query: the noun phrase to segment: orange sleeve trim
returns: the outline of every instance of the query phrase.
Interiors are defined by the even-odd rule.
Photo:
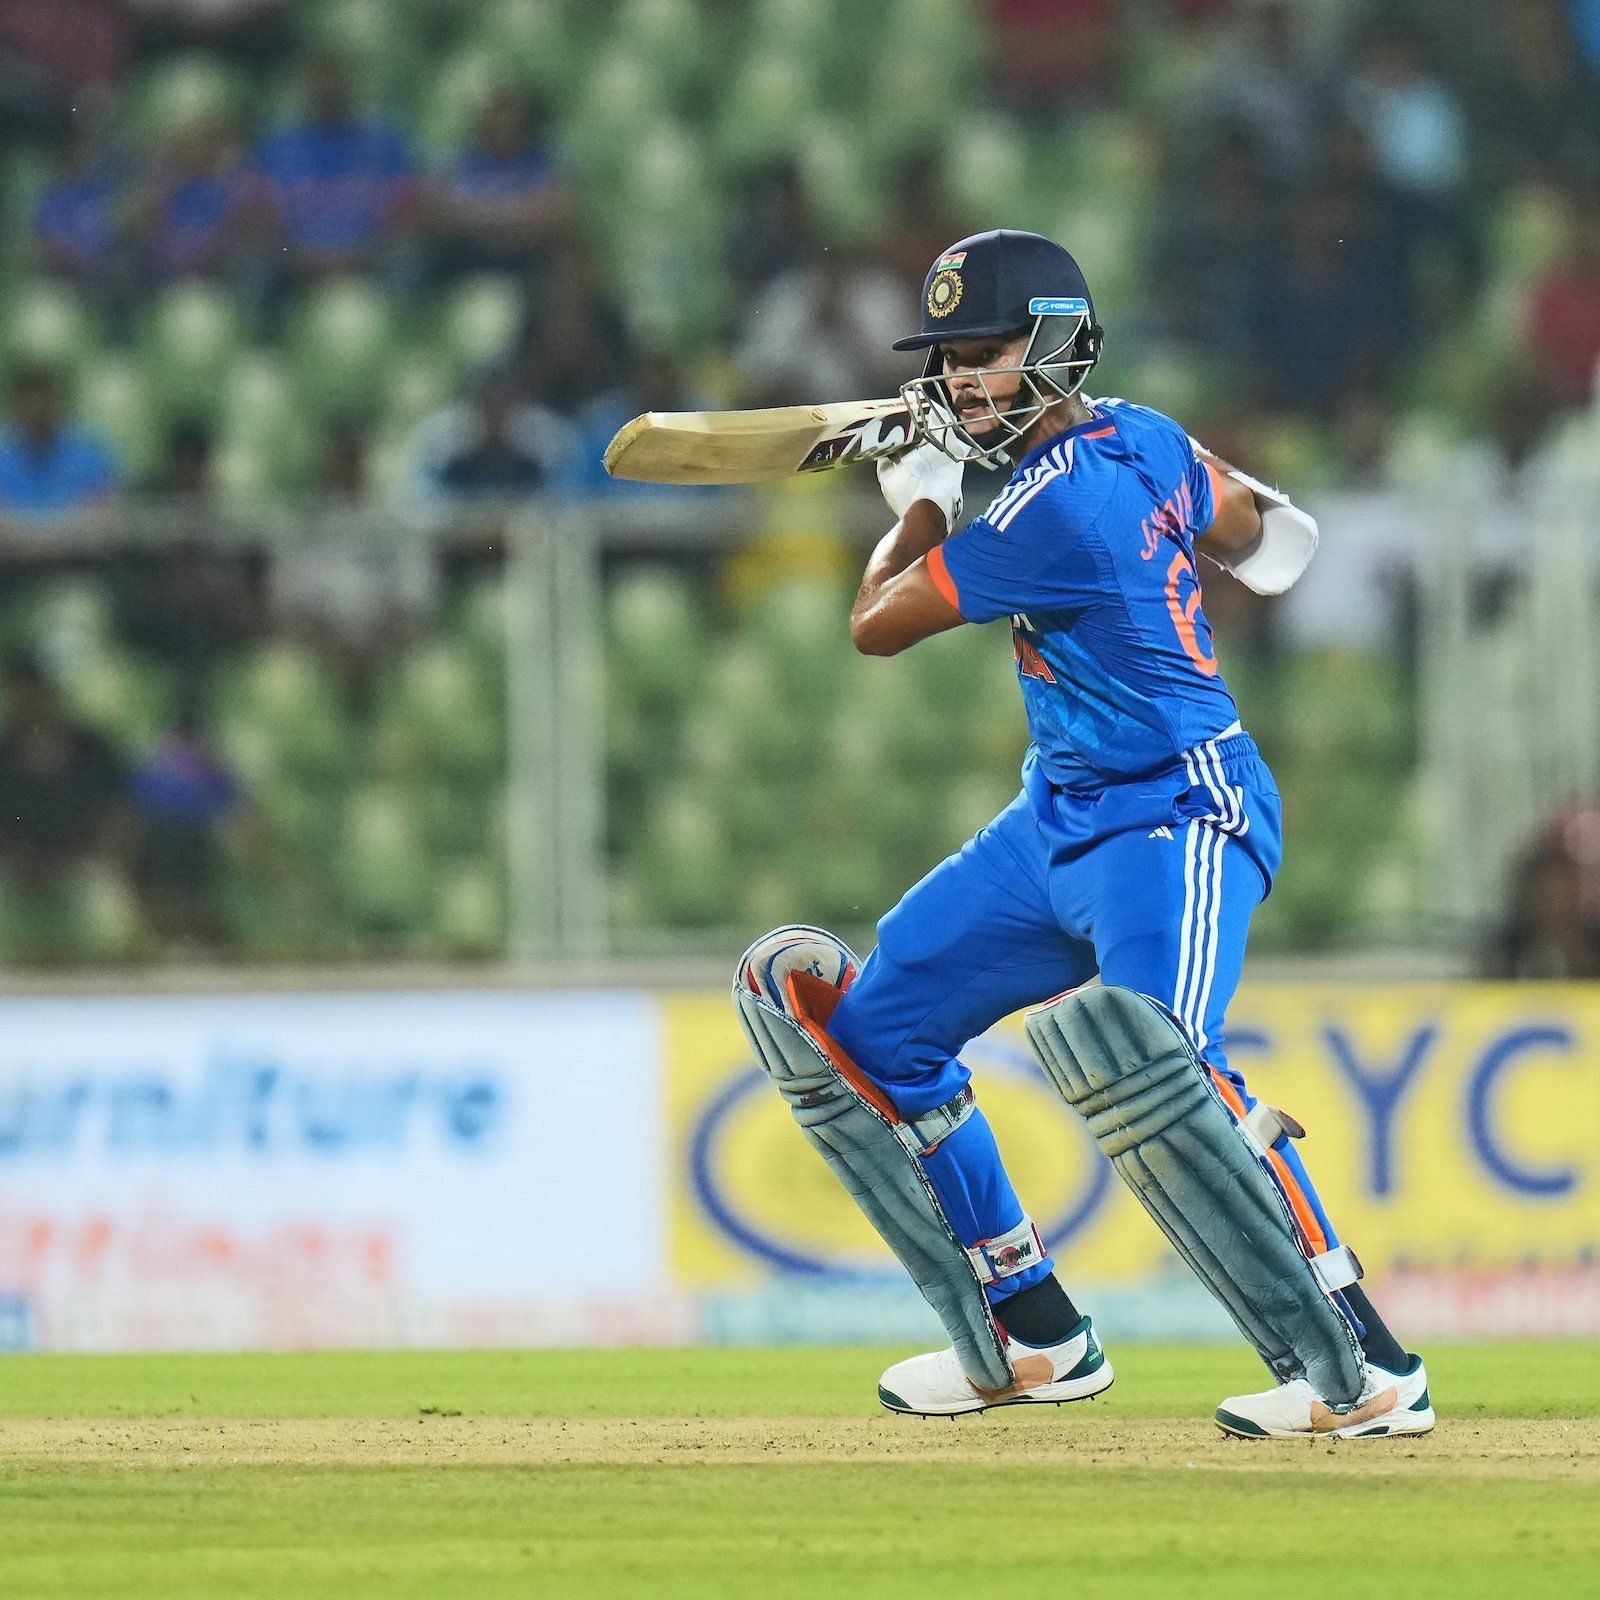
[[[938,592],[957,611],[961,610],[958,590],[949,572],[942,544],[936,544],[929,549],[924,558],[928,572]]]
[[[1213,513],[1212,522],[1214,523],[1221,510],[1225,493],[1223,476],[1209,459],[1202,458],[1211,486],[1213,497]]]
[[[1116,434],[1116,427],[1110,426],[1082,435],[1086,439],[1095,439],[1110,436]]]

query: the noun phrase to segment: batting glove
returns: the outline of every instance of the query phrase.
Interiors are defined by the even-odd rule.
[[[897,456],[879,460],[876,469],[880,488],[891,511],[899,518],[918,500],[931,500],[945,515],[948,530],[954,531],[960,520],[963,502],[962,491],[964,467],[930,441]]]

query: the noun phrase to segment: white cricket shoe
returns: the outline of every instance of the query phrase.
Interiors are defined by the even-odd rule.
[[[953,1347],[913,1357],[890,1367],[879,1380],[878,1399],[890,1411],[925,1416],[951,1416],[1006,1405],[1035,1403],[1056,1404],[1088,1398],[1109,1388],[1115,1375],[1094,1333],[1090,1317],[1084,1316],[1064,1343],[1040,1348],[1028,1346],[1012,1338],[1008,1346],[1017,1382],[1000,1391],[982,1391],[966,1377]]]
[[[1225,1432],[1241,1437],[1373,1437],[1426,1433],[1436,1425],[1422,1358],[1413,1355],[1405,1373],[1395,1374],[1368,1362],[1363,1393],[1354,1409],[1340,1414],[1328,1406],[1305,1379],[1296,1379],[1267,1391],[1225,1399],[1215,1412],[1215,1421]]]

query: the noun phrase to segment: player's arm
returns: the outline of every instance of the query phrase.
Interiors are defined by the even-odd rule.
[[[1196,542],[1201,552],[1219,561],[1223,558],[1243,559],[1260,545],[1262,529],[1261,513],[1254,492],[1235,473],[1236,469],[1210,451],[1197,447],[1196,452],[1206,468],[1213,494],[1213,521]]]
[[[949,530],[944,511],[930,500],[920,499],[911,504],[894,528],[876,546],[866,569],[850,616],[851,639],[862,654],[892,656],[929,636],[958,626],[966,619],[939,591],[927,566],[926,553],[943,540]]]
[[[1284,496],[1190,440],[1210,479],[1214,510],[1213,522],[1196,540],[1196,549],[1230,572],[1258,594],[1281,595],[1301,576],[1315,551],[1318,537],[1316,521]]]
[[[873,551],[850,615],[851,639],[864,655],[893,655],[936,633],[958,626],[965,620],[958,609],[940,592],[928,567],[927,555],[960,521],[962,467],[929,443],[892,460],[878,464],[880,487],[899,520]]]
[[[1279,595],[1303,574],[1317,550],[1317,522],[1285,495],[1261,482],[1190,439],[1210,479],[1214,514],[1210,527],[1195,540],[1195,549],[1229,571],[1257,595]]]

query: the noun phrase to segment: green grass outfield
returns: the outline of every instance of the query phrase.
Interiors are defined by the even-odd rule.
[[[1431,1348],[1428,1363],[1442,1426],[1428,1439],[1324,1443],[1224,1441],[1207,1420],[1218,1398],[1261,1377],[1246,1356],[1230,1349],[1117,1348],[1118,1385],[1097,1403],[935,1422],[887,1416],[871,1401],[877,1371],[904,1351],[830,1349],[0,1358],[0,1596],[363,1599],[368,1596],[777,1597],[1211,1597],[1600,1596],[1600,1354],[1590,1345]]]

